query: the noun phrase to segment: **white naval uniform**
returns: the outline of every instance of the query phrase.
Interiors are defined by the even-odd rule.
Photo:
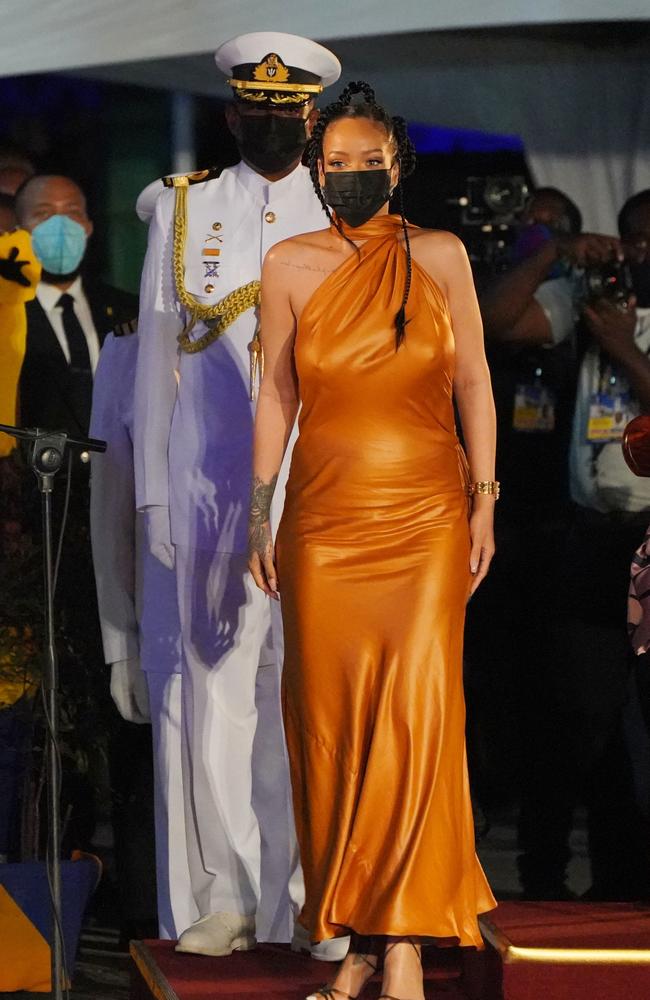
[[[187,319],[175,293],[172,270],[174,190],[166,189],[157,198],[141,285],[135,427],[137,508],[168,507],[175,553],[183,652],[183,775],[189,863],[193,893],[200,916],[222,911],[257,916],[257,937],[262,940],[289,940],[293,909],[287,888],[297,862],[286,752],[280,714],[280,649],[270,649],[271,602],[254,585],[246,569],[246,529],[251,473],[254,406],[249,399],[249,345],[257,322],[252,308],[239,317],[220,339],[195,355],[178,351],[177,339]],[[274,243],[302,232],[323,229],[328,223],[314,192],[305,167],[272,184],[241,162],[215,179],[190,186],[188,197],[188,234],[185,257],[185,288],[202,303],[213,304],[235,289],[259,277],[264,256]],[[281,481],[276,492],[275,515],[285,493]],[[190,335],[197,340],[207,329],[199,322]],[[292,904],[300,905],[300,886]]]
[[[110,333],[104,341],[94,380],[90,434],[108,443],[105,454],[92,454],[91,499],[91,533],[105,661],[108,665],[138,658],[147,680],[151,713],[154,759],[154,787],[158,913],[160,937],[174,939],[198,916],[189,884],[181,778],[181,658],[175,575],[149,553],[144,534],[143,515],[136,515],[133,449],[133,402],[138,343],[136,334],[117,337]]]

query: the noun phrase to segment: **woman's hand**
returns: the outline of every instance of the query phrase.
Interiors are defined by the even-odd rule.
[[[258,588],[274,599],[279,600],[278,588],[274,552],[270,522],[266,521],[261,525],[249,526],[248,566]]]
[[[471,598],[487,574],[495,552],[494,531],[494,497],[490,495],[474,495],[472,505],[472,512],[470,518],[470,536],[471,540],[470,569],[473,578],[470,593]]]
[[[273,541],[269,515],[273,493],[277,479],[277,475],[268,483],[264,483],[259,477],[255,477],[252,483],[248,533],[248,566],[256,584],[265,594],[279,601],[278,586]]]

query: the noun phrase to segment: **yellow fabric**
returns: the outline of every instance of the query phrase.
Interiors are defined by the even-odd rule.
[[[11,678],[4,657],[0,657],[0,710],[10,707],[20,700],[21,697],[33,698],[38,690],[38,681],[34,675],[28,674],[23,678],[17,680],[7,678],[6,673]]]
[[[30,666],[38,661],[39,651],[30,626],[17,627],[0,624],[0,710],[10,707],[23,697],[31,698],[36,694],[39,684],[38,676]]]
[[[477,916],[496,905],[476,855],[465,749],[462,650],[465,608],[470,590],[467,467],[455,430],[452,396],[454,339],[445,297],[415,262],[404,345],[396,352],[394,318],[401,305],[406,269],[399,217],[385,215],[349,233],[364,245],[323,282],[306,305],[298,325],[295,352],[302,410],[276,549],[286,644],[283,701],[299,843],[306,884],[306,902],[301,919],[316,941],[342,935],[350,928],[363,935],[419,935],[482,946]]]
[[[18,260],[27,260],[28,264],[22,268],[22,274],[30,280],[29,288],[15,282],[9,281],[0,276],[0,423],[16,424],[18,383],[25,353],[26,335],[25,303],[34,298],[42,269],[34,254],[29,233],[22,229],[14,232],[0,234],[0,258],[7,258],[13,248],[18,248]],[[15,440],[7,435],[0,433],[0,457],[7,456],[15,446]]]
[[[0,992],[12,992],[22,990],[49,994],[51,987],[51,961],[49,944],[4,888],[0,885]]]

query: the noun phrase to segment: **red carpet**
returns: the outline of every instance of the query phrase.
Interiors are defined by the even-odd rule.
[[[234,954],[226,959],[176,954],[173,943],[165,941],[133,942],[131,952],[135,964],[131,1000],[219,1000],[229,998],[241,1000],[303,1000],[315,987],[324,985],[335,966],[292,953],[286,946],[264,945],[251,952]],[[468,996],[458,985],[459,968],[459,951],[455,949],[436,950],[427,948],[427,996],[463,1000]],[[379,977],[363,993],[364,1000],[374,1000],[379,996]]]
[[[426,1000],[621,1000],[650,1000],[650,906],[627,904],[543,903],[507,902],[480,922],[489,946],[482,954],[469,949],[425,949]],[[303,1000],[314,988],[325,984],[334,967],[293,953],[285,946],[263,945],[255,951],[218,959],[176,954],[172,942],[150,941],[132,943],[133,971],[131,1000],[296,1000]],[[377,1000],[380,982],[378,977],[363,994],[363,1000]]]
[[[511,902],[501,904],[496,912],[481,920],[483,933],[501,956],[502,994],[504,1000],[639,1000],[650,998],[650,906],[609,902],[604,904]]]

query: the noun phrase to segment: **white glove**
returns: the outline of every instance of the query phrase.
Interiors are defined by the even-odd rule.
[[[130,722],[141,724],[150,722],[150,713],[148,689],[144,673],[140,667],[139,659],[134,658],[116,662],[111,665],[110,693],[117,708],[123,719]]]
[[[174,568],[175,560],[175,552],[171,539],[170,516],[168,506],[151,506],[146,508],[145,512],[148,547],[152,555],[161,562],[161,564],[170,570]]]

